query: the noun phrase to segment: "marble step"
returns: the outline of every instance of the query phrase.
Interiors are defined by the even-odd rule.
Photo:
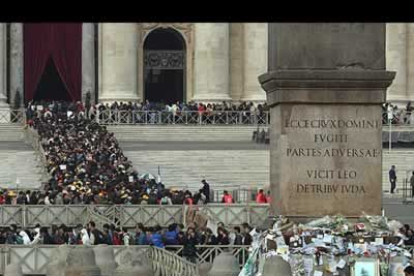
[[[109,131],[114,132],[119,141],[251,141],[253,132],[258,127],[250,126],[240,126],[236,127],[222,126],[181,126],[177,125],[169,126],[160,126],[135,125],[131,126],[107,126]]]
[[[133,163],[140,173],[149,172],[155,175],[160,165],[162,178],[164,182],[171,185],[181,185],[193,188],[199,187],[200,179],[206,178],[218,185],[232,187],[230,186],[247,185],[267,186],[269,183],[269,151],[263,150],[247,150],[243,151],[231,150],[222,150],[218,151],[210,150],[199,151],[195,150],[185,151],[133,151],[129,150],[124,153]],[[383,165],[382,190],[389,191],[388,171],[392,163],[398,167],[397,176],[399,180],[397,183],[397,188],[403,188],[402,179],[406,177],[405,168],[409,169],[414,162],[414,151],[411,153],[397,153],[390,155],[384,153],[383,160]],[[409,156],[409,159],[401,159],[401,156]],[[400,159],[400,163],[395,161]]]
[[[38,160],[33,150],[0,150],[0,160],[2,160],[0,167],[0,188],[13,188],[17,187],[32,188],[38,188],[41,186],[42,178],[42,165]]]
[[[0,124],[0,141],[21,141],[23,138],[23,127],[22,125],[14,124]]]

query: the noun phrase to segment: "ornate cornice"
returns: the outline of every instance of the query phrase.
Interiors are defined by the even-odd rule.
[[[151,32],[153,30],[159,28],[173,28],[182,33],[185,39],[188,44],[192,42],[192,37],[191,39],[194,24],[192,23],[141,23],[140,25],[141,33],[140,31],[141,37],[141,41],[143,42],[147,34]]]

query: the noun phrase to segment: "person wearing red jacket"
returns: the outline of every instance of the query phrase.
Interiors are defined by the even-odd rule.
[[[225,190],[223,193],[222,202],[222,203],[229,204],[234,203],[234,199],[232,198],[231,194],[227,193],[229,192]]]
[[[263,189],[260,189],[257,195],[256,196],[256,203],[262,204],[267,203],[267,200],[265,195]]]

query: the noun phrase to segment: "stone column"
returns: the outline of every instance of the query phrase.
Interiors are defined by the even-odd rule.
[[[94,23],[82,23],[82,101],[85,102],[86,97],[86,93],[89,91],[91,94],[91,102],[94,103],[95,101],[95,92],[96,94],[95,85],[95,47],[94,40],[95,36],[94,27]]]
[[[401,52],[402,59],[404,56],[406,63],[406,72],[403,71],[402,73],[406,74],[406,84],[407,82],[406,91],[406,101],[404,102],[410,101],[414,101],[414,23],[401,23],[400,25],[404,25],[407,27],[401,29],[400,33],[405,30],[407,35],[406,38],[406,56]],[[398,77],[399,71],[397,71],[397,79]],[[401,47],[402,52],[405,48]],[[402,41],[399,43],[401,44],[404,42]],[[401,33],[401,37],[403,36]]]
[[[389,101],[398,104],[398,103],[405,104],[407,100],[407,66],[409,63],[407,57],[410,53],[407,47],[407,25],[411,25],[406,23],[386,23],[386,69],[398,72],[397,73],[392,85],[388,88],[387,101]],[[413,58],[414,60],[414,47],[412,50]]]
[[[13,105],[14,100],[16,92],[19,91],[21,95],[22,101],[24,103],[24,67],[23,32],[23,23],[12,23],[10,28],[10,32],[11,40],[10,45],[11,49],[10,54],[10,103]]]
[[[7,103],[7,93],[6,89],[7,85],[6,79],[7,81],[7,53],[6,55],[7,48],[6,27],[6,23],[0,23],[0,123],[10,123],[10,109]]]
[[[395,72],[385,71],[385,23],[317,23],[303,24],[269,23],[269,72],[259,77],[260,82],[267,93],[267,101],[271,109],[270,142],[270,162],[271,204],[275,215],[306,218],[340,214],[350,217],[358,217],[364,212],[369,215],[380,215],[382,194],[382,125],[381,104],[385,101],[386,91],[395,76]]]
[[[138,92],[138,45],[138,23],[101,23],[99,36],[100,46],[100,56],[99,60],[100,74],[99,80],[100,88],[99,102],[130,101],[139,101]]]
[[[6,88],[7,82],[6,84],[7,76],[7,56],[6,52],[7,50],[6,46],[7,41],[6,32],[6,23],[0,23],[0,108],[8,107],[7,106],[7,93]]]
[[[229,71],[229,23],[199,23],[195,25],[195,56],[194,60],[195,64],[195,80],[193,100],[200,102],[217,102],[226,101],[231,99],[229,93],[230,88]]]
[[[233,101],[240,101],[243,96],[243,76],[244,56],[243,50],[244,46],[243,44],[244,32],[243,34],[244,27],[244,23],[230,23],[230,94]]]
[[[244,61],[243,94],[242,101],[262,102],[266,102],[266,94],[260,85],[257,80],[257,76],[262,74],[267,71],[267,62],[268,40],[268,23],[244,23]]]

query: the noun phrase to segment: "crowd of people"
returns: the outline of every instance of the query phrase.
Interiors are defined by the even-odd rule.
[[[133,124],[146,123],[152,124],[159,123],[206,123],[225,124],[223,123],[240,124],[253,124],[251,123],[266,124],[269,119],[268,113],[269,109],[266,103],[256,105],[251,102],[249,103],[244,102],[238,103],[227,102],[206,104],[193,102],[191,101],[187,103],[179,102],[167,104],[163,103],[150,103],[148,100],[144,103],[120,102],[92,105],[85,107],[85,115],[90,119],[95,120],[99,119],[100,122],[123,123],[129,123]],[[183,115],[187,115],[186,121],[179,117]]]
[[[20,193],[15,200],[20,203],[35,204],[175,204],[192,203],[196,204],[201,200],[205,203],[209,201],[209,194],[205,188],[193,195],[190,191],[168,190],[161,182],[157,182],[155,179],[141,178],[121,149],[113,133],[108,132],[107,128],[88,119],[85,115],[84,108],[81,103],[50,102],[39,109],[38,105],[29,104],[27,111],[28,125],[38,131],[47,161],[47,169],[50,174],[51,178],[45,187],[45,191]],[[209,185],[206,181],[202,185]]]
[[[15,224],[0,230],[0,244],[21,245],[48,244],[46,245],[96,245],[100,244],[115,245],[147,245],[174,250],[174,246],[183,246],[183,250],[180,254],[185,257],[194,262],[198,252],[197,245],[251,245],[253,240],[252,235],[253,228],[248,223],[244,223],[240,226],[236,226],[229,230],[225,227],[223,223],[218,223],[217,227],[213,229],[207,227],[199,228],[195,223],[191,223],[184,229],[184,225],[174,223],[165,228],[159,226],[147,227],[140,223],[133,229],[122,229],[112,224],[105,224],[102,229],[98,229],[92,220],[86,226],[80,224],[75,227],[68,227],[63,224],[59,226],[52,226],[51,229],[38,225],[33,229],[21,229]]]
[[[398,106],[391,103],[387,103],[383,104],[382,108],[382,112],[383,116],[382,122],[384,125],[389,123],[389,119],[388,114],[392,114],[391,124],[396,125],[407,124],[412,125],[410,124],[414,124],[414,107],[411,102],[408,102],[405,109],[403,108],[398,108]]]
[[[252,141],[253,141],[257,143],[264,144],[268,144],[270,143],[269,130],[266,130],[264,127],[261,131],[259,129],[254,131],[253,130]]]
[[[80,102],[51,102],[39,104],[30,102],[27,107],[26,115],[28,126],[37,130],[44,150],[47,163],[47,171],[52,176],[42,191],[21,191],[17,193],[9,190],[0,191],[0,204],[43,204],[47,205],[78,204],[162,204],[166,205],[179,204],[205,204],[210,202],[210,185],[206,180],[202,180],[201,190],[193,193],[187,190],[167,189],[160,181],[153,178],[140,176],[123,152],[113,133],[89,118],[86,113],[87,108]],[[224,191],[220,202],[227,203],[234,203],[230,193]],[[120,108],[127,108],[125,104],[120,104]],[[111,107],[118,108],[115,102]]]

